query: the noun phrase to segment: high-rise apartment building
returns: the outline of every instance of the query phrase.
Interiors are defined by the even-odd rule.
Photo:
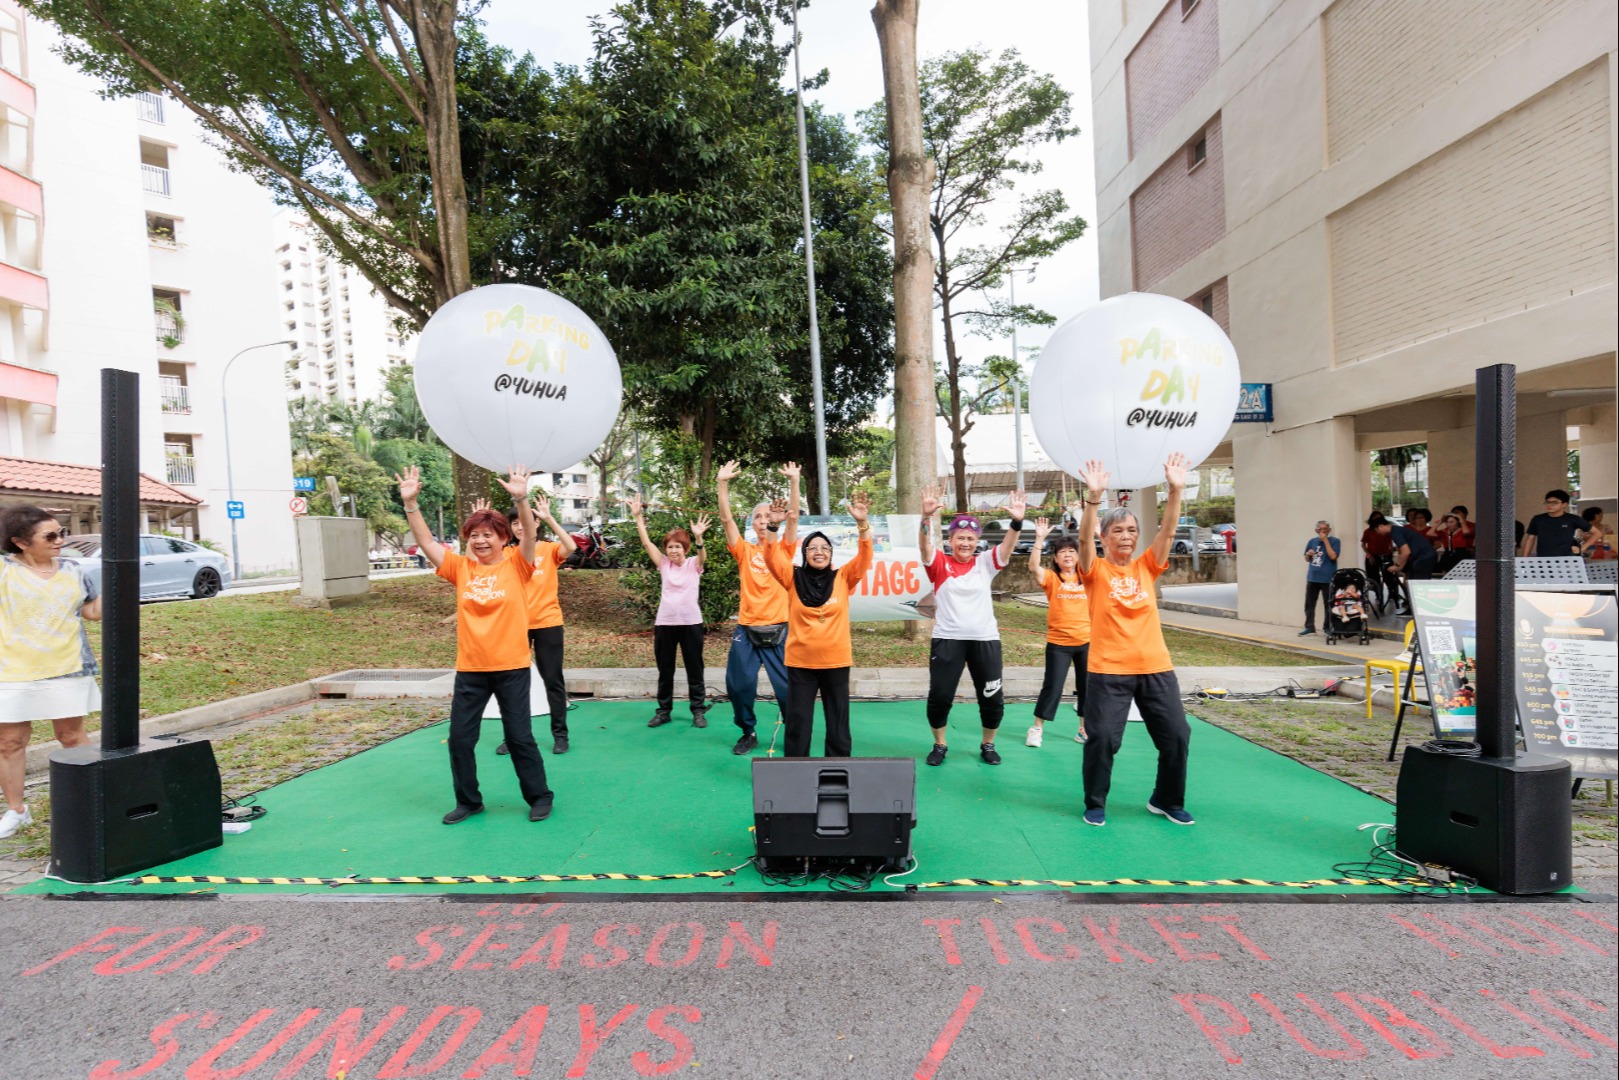
[[[400,332],[398,313],[356,269],[322,252],[316,231],[306,217],[286,210],[276,216],[274,259],[277,282],[276,301],[283,333],[299,342],[299,353],[287,366],[287,397],[352,405],[381,398],[389,371],[412,363],[416,336]]]
[[[1228,329],[1247,381],[1273,384],[1275,422],[1236,425],[1215,460],[1236,468],[1241,617],[1283,623],[1299,620],[1302,547],[1318,517],[1332,520],[1351,557],[1370,504],[1370,452],[1419,442],[1428,444],[1429,504],[1442,510],[1474,502],[1474,371],[1508,361],[1518,368],[1517,515],[1527,522],[1546,490],[1566,486],[1568,451],[1578,449],[1584,502],[1615,498],[1616,206],[1615,9],[1601,0],[1424,0],[1091,0],[1090,14],[1102,294],[1152,290],[1196,303]]]
[[[153,481],[142,488],[148,527],[228,544],[225,391],[229,400],[229,451],[235,498],[247,508],[238,530],[243,571],[295,566],[289,439],[283,385],[286,334],[267,298],[276,288],[270,261],[273,205],[256,183],[229,169],[188,114],[158,94],[106,101],[98,84],[54,55],[55,30],[25,17],[14,0],[0,0],[0,216],[4,246],[0,283],[0,498],[39,501],[63,511],[76,531],[95,531],[97,485],[83,479],[101,464],[99,373],[104,366],[132,370],[141,376],[140,470]],[[49,477],[78,476],[74,491]],[[7,486],[9,474],[36,487]]]

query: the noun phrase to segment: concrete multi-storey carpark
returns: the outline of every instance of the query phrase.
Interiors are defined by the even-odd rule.
[[[1317,518],[1330,518],[1354,555],[1371,496],[1370,452],[1418,442],[1429,447],[1429,502],[1442,510],[1474,502],[1474,370],[1507,362],[1518,368],[1517,517],[1527,522],[1547,489],[1566,486],[1568,451],[1579,451],[1582,502],[1612,503],[1616,494],[1615,9],[1601,0],[1424,0],[1091,0],[1090,15],[1102,294],[1152,290],[1198,303],[1228,330],[1240,357],[1244,381],[1273,384],[1274,423],[1235,425],[1213,460],[1235,466],[1241,618],[1296,623],[1303,580],[1299,556]]]
[[[146,527],[228,544],[226,453],[221,380],[228,363],[242,349],[288,338],[272,304],[272,202],[250,178],[230,171],[190,116],[157,93],[107,101],[98,82],[70,67],[52,51],[57,36],[50,26],[26,18],[14,0],[0,0],[0,220],[4,226],[0,281],[0,502],[40,502],[62,513],[76,532],[97,531],[101,413],[99,372],[104,366],[134,370],[141,376],[140,454]],[[278,345],[245,353],[229,372],[229,426],[236,499],[247,507],[238,531],[243,572],[296,565],[290,501],[292,480],[283,376],[289,349]]]

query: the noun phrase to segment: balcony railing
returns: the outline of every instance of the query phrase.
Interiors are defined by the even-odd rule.
[[[193,456],[168,452],[165,460],[166,470],[166,482],[172,485],[195,485],[195,460]]]
[[[141,163],[144,190],[149,193],[166,197],[171,196],[169,170],[163,167]]]
[[[166,345],[183,343],[185,339],[185,330],[183,322],[177,318],[173,313],[161,310],[155,310],[154,316],[155,339]]]
[[[162,412],[169,413],[188,414],[192,411],[189,401],[189,387],[176,378],[164,377],[160,379],[160,396]]]
[[[140,119],[155,123],[161,124],[165,122],[164,111],[164,101],[160,94],[149,92],[143,92],[136,95],[136,101],[137,113]]]

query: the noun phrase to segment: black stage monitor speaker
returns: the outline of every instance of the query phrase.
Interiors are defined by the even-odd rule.
[[[915,824],[915,759],[907,758],[754,758],[753,763],[753,793],[757,854],[762,868],[783,867],[790,861],[809,859],[870,860],[901,869],[911,855],[911,834]]]
[[[1569,762],[1541,755],[1525,755],[1514,758],[1467,757],[1407,747],[1397,784],[1396,837],[1398,851],[1417,862],[1438,864],[1476,877],[1483,887],[1509,895],[1552,893],[1573,885],[1570,803],[1571,776]]]
[[[68,881],[94,883],[121,877],[222,844],[221,781],[211,744],[207,741],[160,741],[146,741],[129,750],[105,751],[88,747],[59,750],[51,755],[52,814],[51,835],[54,872]]]

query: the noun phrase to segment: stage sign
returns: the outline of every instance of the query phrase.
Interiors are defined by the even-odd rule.
[[[849,597],[852,622],[931,619],[935,610],[932,586],[926,577],[917,543],[920,515],[870,515],[875,562]],[[858,547],[858,526],[852,515],[801,516],[798,526],[799,546],[803,538],[816,530],[825,533],[833,542],[835,567],[852,560]],[[801,551],[794,551],[795,562],[801,562]]]
[[[1443,739],[1472,740],[1476,737],[1476,626],[1475,589],[1473,581],[1418,580],[1409,582],[1414,608],[1416,642],[1420,646],[1422,669],[1427,686],[1436,737]],[[1403,679],[1396,686],[1396,695],[1403,690]]]
[[[1517,705],[1528,749],[1568,760],[1576,778],[1619,779],[1619,684],[1615,597],[1612,593],[1546,592],[1518,591],[1514,635],[1517,669]]]
[[[1256,422],[1269,423],[1274,421],[1272,390],[1272,383],[1241,383],[1238,405],[1232,422]]]

